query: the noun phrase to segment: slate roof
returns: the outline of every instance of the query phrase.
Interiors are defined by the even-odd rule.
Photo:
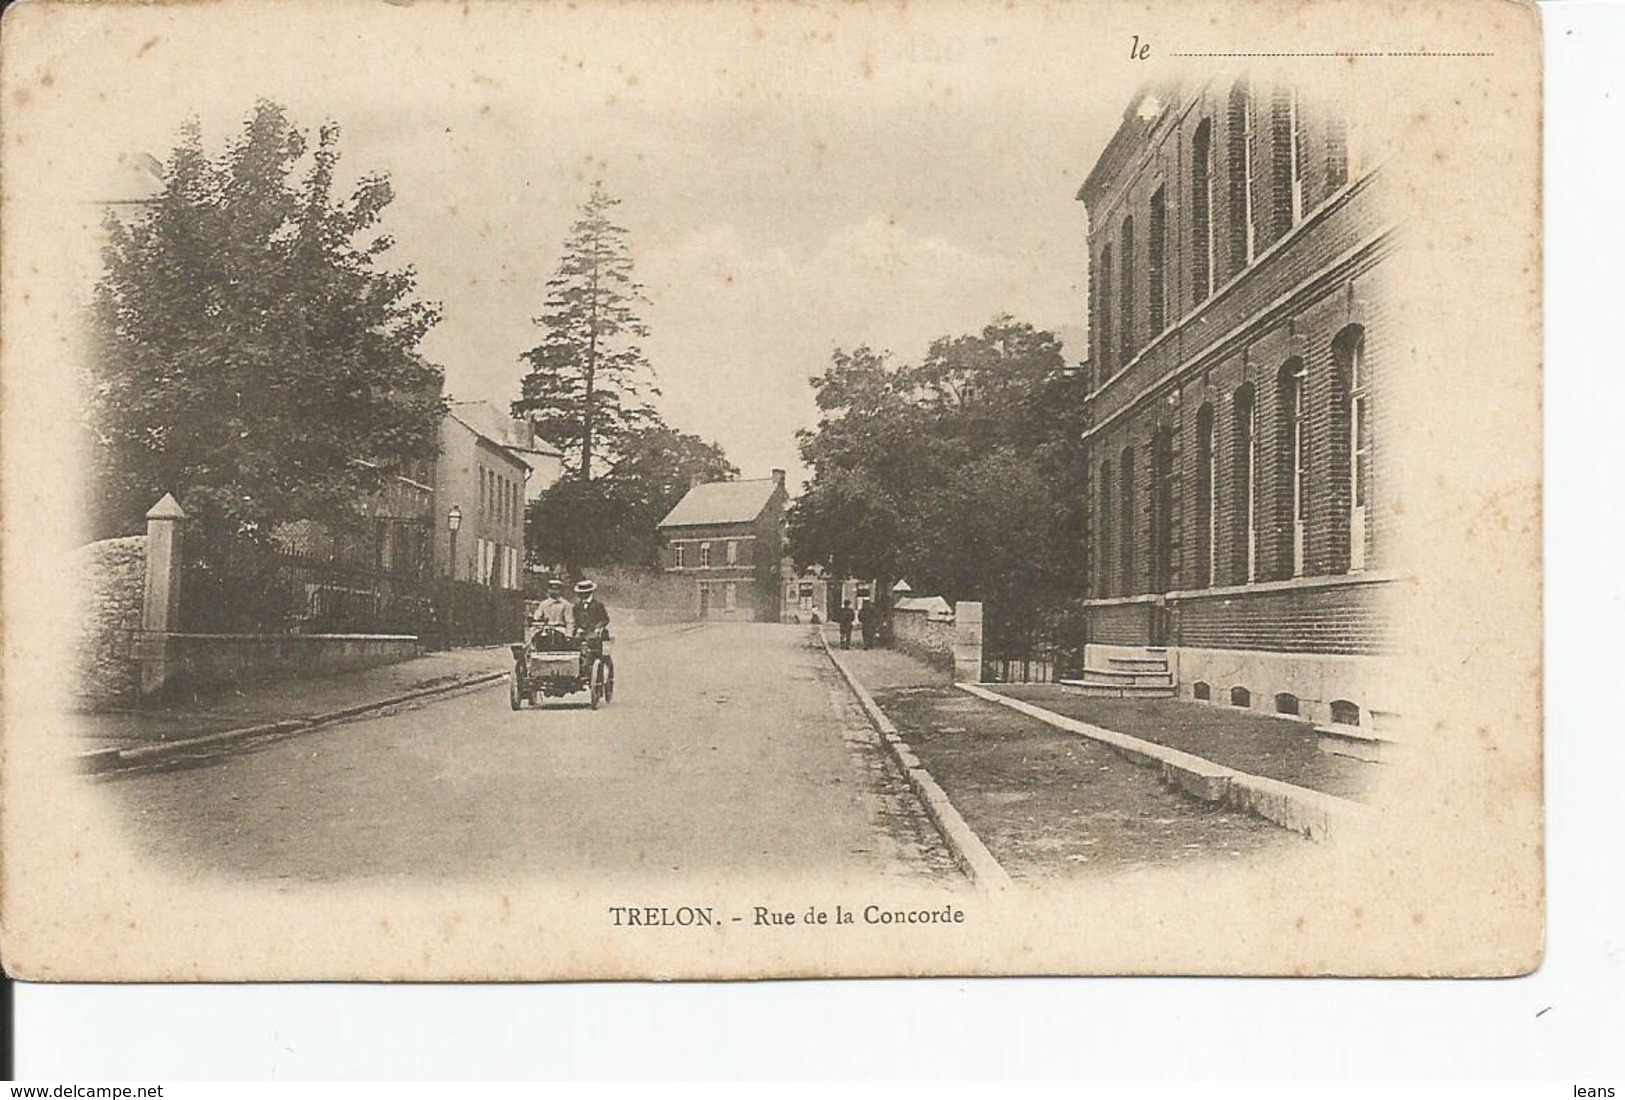
[[[534,443],[528,432],[492,404],[484,401],[451,402],[449,415],[477,434],[506,449],[558,456],[558,452]]]
[[[753,522],[769,503],[777,483],[769,477],[765,479],[704,483],[691,489],[659,524],[659,528]]]

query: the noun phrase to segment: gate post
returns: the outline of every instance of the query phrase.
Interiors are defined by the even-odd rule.
[[[978,683],[982,680],[983,620],[983,604],[979,601],[960,601],[955,608],[953,653],[955,681],[959,682]]]
[[[178,626],[179,612],[182,538],[181,523],[187,515],[171,494],[167,493],[147,514],[144,592],[140,654],[141,674],[141,696],[147,697],[159,692],[169,680],[171,673],[169,635]]]

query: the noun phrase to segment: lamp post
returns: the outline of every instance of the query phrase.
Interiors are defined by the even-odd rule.
[[[455,644],[455,588],[457,557],[457,534],[463,518],[460,508],[453,505],[446,516],[449,534],[448,575],[447,628],[447,649],[453,648]]]

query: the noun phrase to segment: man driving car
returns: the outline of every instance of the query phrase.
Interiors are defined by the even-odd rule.
[[[563,582],[557,579],[550,579],[547,584],[548,596],[536,606],[531,621],[532,631],[543,630],[550,632],[549,645],[554,648],[567,648],[572,645],[576,622],[573,605],[563,597]]]

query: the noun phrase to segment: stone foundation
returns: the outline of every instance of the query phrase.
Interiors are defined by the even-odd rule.
[[[1178,672],[1178,696],[1185,700],[1206,701],[1219,706],[1232,706],[1232,691],[1240,687],[1248,692],[1247,708],[1259,713],[1323,724],[1334,721],[1332,703],[1341,702],[1357,705],[1360,726],[1370,728],[1373,712],[1391,712],[1397,709],[1385,682],[1392,677],[1384,659],[1370,656],[1323,655],[1189,647],[1169,647]],[[1297,714],[1279,709],[1277,696],[1290,695],[1296,700]],[[1201,700],[1197,694],[1197,684],[1209,685],[1209,699]]]

